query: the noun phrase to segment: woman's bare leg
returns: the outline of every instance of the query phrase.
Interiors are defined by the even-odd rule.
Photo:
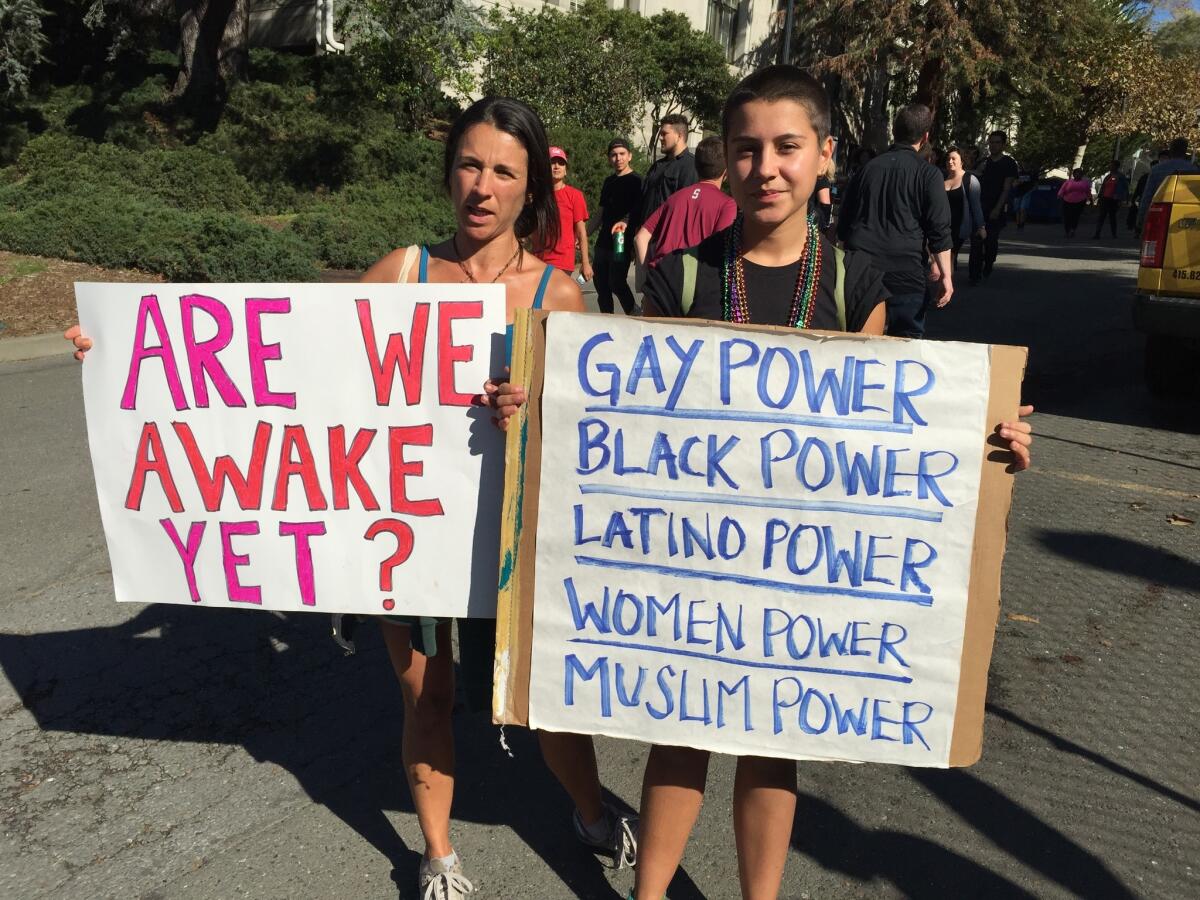
[[[539,731],[538,736],[543,757],[548,767],[572,799],[584,824],[591,827],[605,816],[593,740],[590,735]]]
[[[706,781],[709,753],[701,750],[656,745],[651,748],[643,781],[638,857],[634,895],[637,900],[660,900],[664,895],[682,859],[687,841],[701,808]]]
[[[737,765],[734,793],[734,822],[742,896],[743,900],[777,900],[789,847],[796,806],[796,765],[793,760],[753,757],[740,757]]]
[[[450,836],[450,814],[454,785],[454,748],[451,719],[454,699],[454,676],[449,622],[438,623],[436,638],[439,651],[434,657],[428,657],[411,648],[409,627],[385,623],[382,630],[391,661],[402,688],[404,707],[402,758],[421,829],[426,843],[426,855],[431,858],[448,856],[453,852]]]

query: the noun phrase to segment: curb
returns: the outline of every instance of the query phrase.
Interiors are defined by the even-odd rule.
[[[63,339],[61,332],[40,335],[0,339],[0,363],[30,360],[59,356],[66,360],[70,358],[70,344]]]

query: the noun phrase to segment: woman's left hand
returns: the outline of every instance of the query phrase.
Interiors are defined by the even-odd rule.
[[[506,432],[510,419],[527,400],[525,389],[505,379],[489,379],[484,385],[484,391],[481,396],[484,404],[493,410],[496,414],[493,418],[494,425]]]
[[[1018,422],[1002,422],[994,428],[996,442],[1010,450],[1014,457],[1010,471],[1016,472],[1026,470],[1031,464],[1030,447],[1033,439],[1031,423],[1022,420],[1034,412],[1033,405],[1027,405],[1018,408]]]

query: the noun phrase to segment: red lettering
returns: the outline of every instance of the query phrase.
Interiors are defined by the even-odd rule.
[[[399,372],[404,391],[406,404],[410,406],[420,403],[424,355],[429,315],[429,303],[415,303],[407,346],[401,333],[390,333],[382,361],[379,357],[373,324],[370,302],[364,299],[356,300],[357,311],[365,349],[373,380],[378,406],[389,406],[394,381],[392,375],[393,369]]]
[[[281,442],[278,471],[272,508],[279,511],[287,509],[290,480],[293,475],[300,475],[308,504],[310,510],[325,510],[327,504],[319,483],[312,451],[303,426],[297,425],[284,426]],[[293,449],[299,456],[298,460],[292,459]]]
[[[158,476],[163,492],[172,511],[178,513],[184,510],[171,473],[157,424],[153,422],[148,422],[143,425],[143,429],[140,437],[132,476],[125,504],[126,509],[141,510],[146,475],[151,472]]]
[[[329,457],[334,509],[344,510],[349,508],[348,493],[348,481],[353,486],[364,510],[379,510],[379,503],[358,468],[376,434],[376,430],[358,429],[348,452],[345,437],[345,427],[340,425],[329,428]]]
[[[456,345],[452,343],[452,324],[455,319],[482,319],[482,303],[477,301],[444,301],[438,305],[438,369],[439,403],[444,406],[459,406],[468,407],[474,405],[477,395],[458,393],[455,386],[454,363],[465,362],[473,359],[473,345]]]
[[[410,500],[407,495],[406,480],[408,476],[420,477],[423,473],[423,462],[404,460],[404,446],[432,446],[433,428],[430,423],[418,426],[395,426],[388,429],[389,442],[391,507],[393,512],[425,517],[445,514],[438,498]]]
[[[221,506],[226,480],[231,485],[241,510],[257,510],[261,507],[264,465],[272,428],[270,424],[260,421],[256,426],[248,473],[244,476],[230,455],[220,456],[215,459],[210,474],[190,428],[186,423],[178,422],[172,424],[183,447],[205,507],[210,512],[218,510]]]

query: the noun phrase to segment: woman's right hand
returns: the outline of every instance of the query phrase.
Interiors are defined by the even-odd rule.
[[[91,339],[83,336],[80,325],[76,324],[67,329],[63,336],[66,340],[71,341],[75,350],[73,355],[76,360],[82,361],[88,351],[92,348],[93,344]]]

